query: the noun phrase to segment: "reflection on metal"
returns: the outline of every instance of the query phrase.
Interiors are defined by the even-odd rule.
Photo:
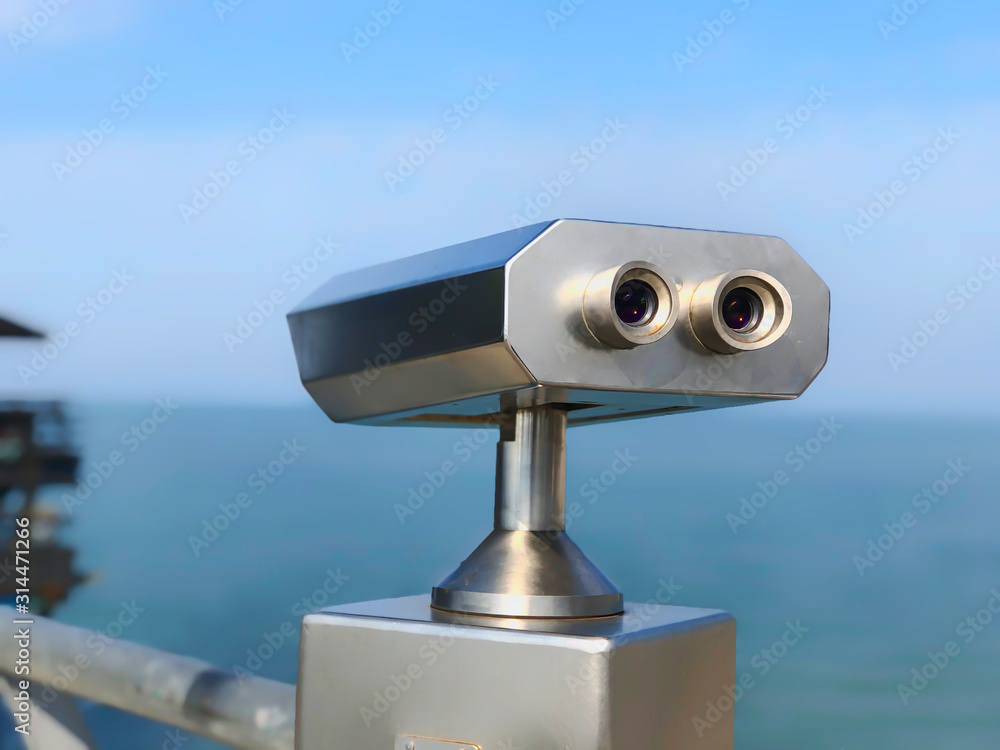
[[[380,424],[496,424],[499,429],[494,532],[432,591],[432,605],[440,609],[506,617],[588,617],[613,615],[622,611],[623,596],[565,534],[565,433],[567,426],[797,397],[826,364],[830,294],[823,282],[784,241],[771,237],[563,219],[516,230],[335,277],[288,316],[302,384],[334,421]],[[719,308],[730,292],[749,307],[741,316],[724,318]]]
[[[622,595],[565,533],[565,470],[566,410],[550,405],[519,410],[501,430],[497,450],[497,472],[494,531],[463,563],[432,590],[432,605],[445,610],[510,617],[590,617],[621,613],[623,606]]]
[[[295,686],[255,677],[239,679],[230,671],[220,670],[198,660],[174,655],[125,641],[101,642],[105,649],[99,655],[92,646],[95,634],[88,630],[61,624],[36,616],[31,629],[32,646],[31,677],[35,685],[34,704],[43,707],[60,693],[51,686],[57,685],[74,695],[108,705],[195,733],[235,747],[250,750],[290,750],[293,746],[295,710]],[[19,618],[11,608],[3,607],[0,611],[0,619],[4,624],[0,636],[0,671],[13,675],[18,649],[11,621]],[[79,676],[68,682],[64,673],[65,665],[75,665]],[[87,666],[80,666],[80,656],[86,657]]]
[[[36,618],[32,630],[32,680],[233,745],[256,750],[369,750],[636,749],[733,750],[732,686],[735,682],[735,622],[725,611],[629,603],[565,534],[566,426],[797,397],[826,364],[830,294],[821,280],[783,241],[768,237],[581,221],[557,220],[334,278],[288,318],[301,377],[312,397],[336,421],[378,424],[495,424],[500,432],[493,532],[431,595],[338,606],[304,617],[297,696],[295,687],[259,678],[241,678],[196,661],[126,642],[111,642],[99,656],[87,646],[94,633]],[[0,634],[0,671],[13,673],[18,647],[12,632]],[[707,730],[696,722],[707,706],[716,713]],[[72,662],[78,674],[70,681],[61,667]],[[53,689],[35,691],[42,707]],[[734,292],[734,308],[719,307]],[[609,328],[602,317],[619,315]]]
[[[632,261],[597,274],[588,282],[583,299],[583,318],[588,330],[599,340],[613,347],[628,349],[637,345],[655,343],[669,332],[678,317],[678,294],[674,283],[663,270],[650,263]],[[645,313],[641,320],[625,322],[616,312],[618,292],[630,281],[647,286],[654,303],[650,304],[644,299],[643,309]]]
[[[482,750],[479,746],[474,744],[432,739],[420,737],[401,736],[396,738],[394,750]]]
[[[731,750],[733,746],[733,712],[721,712],[709,730],[691,721],[728,694],[735,681],[735,623],[729,614],[716,610],[628,603],[622,616],[567,620],[521,619],[529,628],[511,628],[509,620],[444,613],[430,608],[427,595],[338,606],[307,616],[303,622],[297,746],[299,750],[364,750],[395,747],[399,734],[470,742],[488,750],[652,750]]]
[[[657,227],[564,220],[520,229],[333,278],[288,317],[301,379],[313,398],[334,421],[394,425],[496,424],[499,434],[493,532],[427,596],[332,607],[303,619],[296,749],[457,750],[461,747],[598,750],[732,750],[733,712],[718,710],[707,733],[694,719],[729,697],[735,678],[735,624],[725,612],[656,605],[631,606],[565,533],[566,426],[798,397],[826,364],[830,291],[786,243],[777,238]]]
[[[566,410],[547,406],[519,410],[513,419],[502,427],[497,449],[497,467],[495,523],[497,529],[514,530],[564,530],[566,442]]]
[[[798,397],[823,367],[827,358],[829,291],[817,274],[781,239],[766,236],[589,221],[563,220],[526,227],[331,278],[288,316],[300,376],[308,392],[335,422],[448,424],[448,419],[487,414],[500,415],[531,405],[562,404],[576,407],[568,413],[569,425],[598,416],[623,418],[671,407],[702,409]],[[692,327],[692,296],[702,283],[736,271],[778,281],[792,311],[764,347],[743,346],[720,363],[717,351],[705,345]],[[587,288],[609,274],[620,282],[619,269],[655,269],[670,292],[661,302],[667,318],[649,322],[662,338],[635,327],[635,341],[612,335],[606,326],[587,327],[596,303],[587,305]],[[602,305],[611,306],[614,289],[599,296]]]
[[[778,280],[766,273],[750,270],[737,270],[700,283],[693,296],[691,308],[691,321],[695,334],[704,345],[713,351],[725,354],[762,349],[778,340],[785,332],[792,318],[792,303],[789,293]],[[757,307],[745,329],[735,330],[723,321],[722,307],[727,295],[734,291],[754,300],[753,306]]]

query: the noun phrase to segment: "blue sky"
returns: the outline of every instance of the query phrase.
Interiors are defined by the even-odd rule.
[[[297,3],[103,0],[5,1],[0,20],[0,312],[51,332],[71,330],[57,355],[37,360],[37,343],[7,344],[0,353],[0,389],[9,394],[140,401],[167,395],[190,402],[304,403],[282,315],[333,273],[508,229],[565,169],[574,179],[536,218],[577,217],[776,234],[786,239],[822,275],[834,293],[829,367],[802,401],[817,409],[856,407],[872,410],[996,409],[1000,275],[989,262],[1000,252],[1000,7],[994,2],[847,2],[827,5],[749,0],[672,4],[636,2],[431,2]],[[242,345],[227,347],[226,334],[274,294],[273,311]],[[887,207],[860,233],[845,229],[881,195]],[[355,29],[379,27],[363,49]]]

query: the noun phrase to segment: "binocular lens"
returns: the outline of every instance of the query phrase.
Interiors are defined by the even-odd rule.
[[[726,294],[721,307],[721,317],[726,326],[735,331],[746,332],[753,329],[761,318],[762,304],[760,297],[754,292],[747,288],[739,287]]]
[[[621,284],[615,295],[615,310],[618,317],[622,322],[630,326],[636,327],[646,324],[656,313],[658,304],[656,294],[652,288],[644,282],[635,280],[630,280]]]

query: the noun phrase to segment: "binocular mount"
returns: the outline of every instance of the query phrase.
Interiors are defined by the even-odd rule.
[[[495,750],[515,745],[540,750],[620,750],[661,746],[685,750],[733,750],[733,712],[718,715],[708,733],[695,719],[735,684],[735,620],[722,610],[630,604],[566,534],[566,429],[571,426],[796,398],[824,367],[828,351],[829,291],[813,270],[783,240],[767,236],[559,219],[333,277],[288,316],[302,383],[333,421],[372,425],[498,426],[494,529],[463,563],[427,594],[337,605],[303,619],[296,733],[297,749]]]
[[[432,590],[432,607],[466,613],[511,617],[577,618],[620,614],[623,610],[623,595],[584,554],[565,532],[565,490],[567,409],[557,404],[518,408],[509,418],[501,420],[497,456],[494,530],[461,565]]]

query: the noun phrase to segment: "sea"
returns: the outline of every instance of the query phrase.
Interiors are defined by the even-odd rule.
[[[574,428],[568,436],[567,503],[575,507],[569,533],[631,601],[727,609],[738,623],[737,676],[749,684],[735,703],[736,747],[745,750],[995,750],[1000,747],[1000,613],[1000,554],[1000,425],[995,417],[873,414],[851,409],[817,412],[804,400]],[[49,488],[40,498],[68,515],[59,537],[77,550],[77,568],[89,577],[54,614],[59,621],[106,631],[126,609],[132,614],[121,638],[208,661],[224,669],[295,683],[298,637],[277,644],[273,634],[296,629],[304,612],[332,604],[424,593],[469,554],[491,529],[496,435],[479,428],[379,428],[332,424],[317,408],[214,407],[171,401],[165,420],[151,403],[77,406],[71,409],[84,475],[100,470],[116,450],[123,458],[90,494],[71,487]],[[166,727],[86,700],[80,704],[101,750],[159,750],[170,743]],[[222,746],[191,736],[183,750],[205,750]],[[712,705],[701,716],[712,725]],[[7,732],[4,747],[18,747]]]

